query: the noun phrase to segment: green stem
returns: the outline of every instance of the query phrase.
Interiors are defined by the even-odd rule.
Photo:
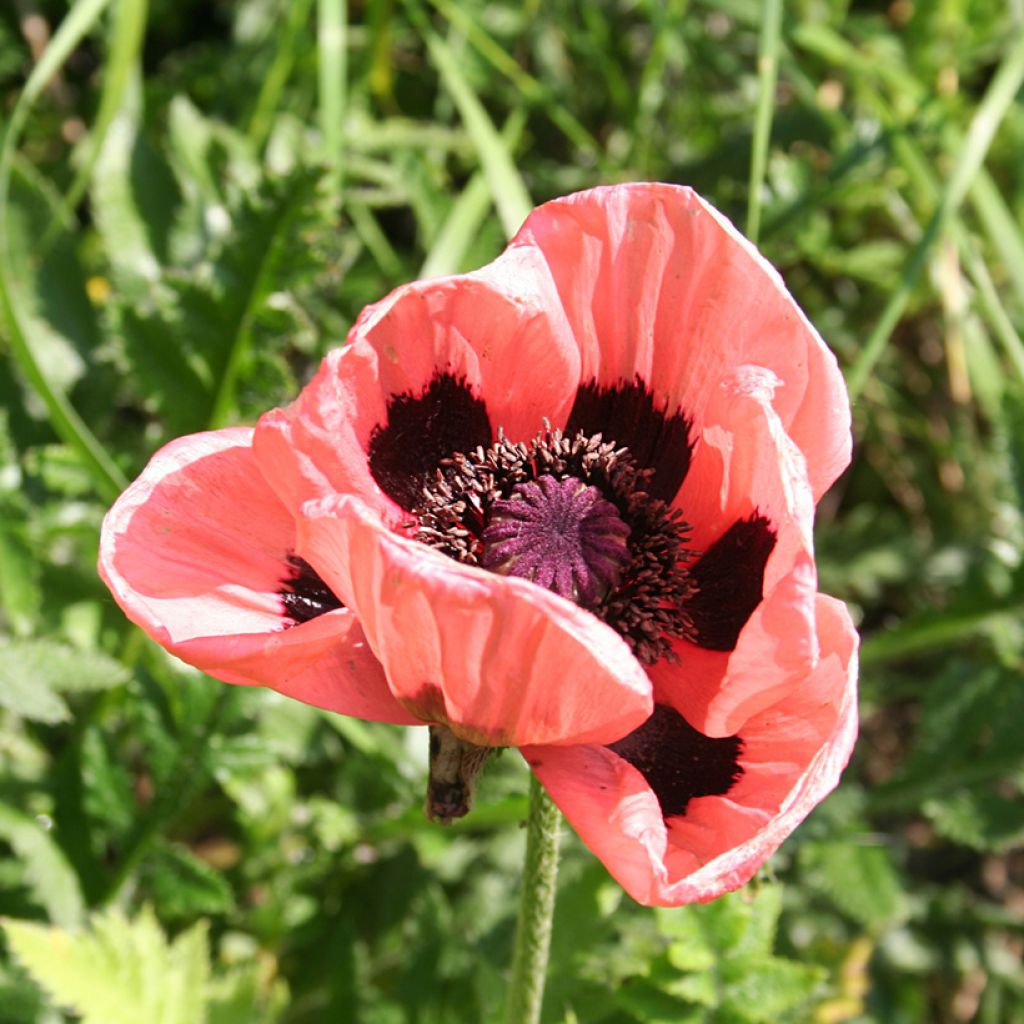
[[[547,969],[556,887],[560,814],[536,777],[532,775],[526,852],[517,926],[516,941],[506,1009],[506,1024],[539,1024]]]

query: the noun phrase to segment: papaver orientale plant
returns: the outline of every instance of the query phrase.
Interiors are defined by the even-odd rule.
[[[227,683],[262,685],[336,713],[432,729],[428,814],[444,822],[467,812],[475,773],[493,748],[515,746],[580,836],[636,901],[662,905],[708,900],[744,883],[838,780],[856,733],[856,635],[844,605],[818,592],[812,541],[814,505],[850,460],[850,408],[836,361],[765,260],[724,218],[687,187],[632,183],[579,193],[538,207],[499,259],[476,272],[409,284],[366,310],[292,406],[267,412],[256,425],[185,436],[162,449],[106,516],[99,569],[124,612],[174,655]]]

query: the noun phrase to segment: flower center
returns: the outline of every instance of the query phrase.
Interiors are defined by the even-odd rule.
[[[481,447],[443,459],[414,511],[413,537],[459,561],[506,574],[523,577],[589,609],[619,633],[645,665],[672,656],[671,640],[680,637],[694,638],[694,629],[685,605],[695,589],[687,566],[693,556],[686,546],[689,528],[677,510],[649,494],[650,471],[640,470],[627,450],[597,435],[569,437],[548,428],[528,443],[515,443],[502,436],[488,448]]]
[[[490,524],[482,531],[483,551],[481,566],[499,572],[522,577],[588,607],[607,595],[631,557],[626,542],[631,530],[598,489],[571,475],[559,480],[547,473],[534,480],[515,485],[509,499],[497,499],[491,506]]]

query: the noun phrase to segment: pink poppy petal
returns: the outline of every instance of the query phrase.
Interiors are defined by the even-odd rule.
[[[581,382],[609,389],[642,381],[662,416],[657,422],[647,415],[638,435],[661,429],[665,418],[681,413],[701,430],[707,398],[736,367],[749,364],[769,368],[781,383],[772,402],[783,424],[806,457],[814,496],[820,497],[850,460],[850,411],[837,362],[785,288],[777,272],[727,220],[689,188],[664,184],[638,183],[593,189],[547,203],[533,212],[510,245],[538,249],[549,267],[569,331],[581,349]],[[662,446],[655,450],[656,471],[672,477]],[[586,396],[594,410],[605,415],[618,400],[596,404]],[[639,439],[620,435],[617,441],[635,446]],[[679,445],[675,459],[689,457]]]
[[[299,523],[299,551],[359,617],[371,648],[384,666],[391,689],[401,703],[424,721],[445,723],[462,738],[483,745],[500,746],[539,742],[558,744],[612,740],[627,733],[651,714],[651,687],[646,675],[621,638],[589,612],[523,579],[501,576],[462,564],[389,532],[366,505],[349,496],[308,504]]]
[[[659,699],[668,701],[702,732],[716,737],[734,734],[739,722],[772,703],[808,674],[817,660],[816,579],[811,530],[813,507],[803,456],[784,431],[757,370],[745,367],[740,373],[740,383],[721,388],[709,407],[698,455],[677,502],[694,526],[694,546],[705,551],[691,569],[699,590],[688,606],[695,626],[696,643],[676,642],[677,663],[660,662],[649,670]]]
[[[407,285],[363,312],[350,334],[347,347],[328,356],[313,381],[290,407],[265,414],[257,428],[255,447],[265,474],[288,508],[297,513],[303,502],[344,492],[359,496],[393,526],[407,518],[425,480],[445,455],[489,444],[500,429],[513,439],[528,440],[544,427],[544,419],[564,418],[578,378],[578,355],[574,347],[557,343],[534,293],[518,294],[516,278],[529,254],[503,262],[490,273],[437,279]]]
[[[298,623],[287,613],[282,594],[295,541],[295,522],[267,485],[257,467],[251,447],[252,430],[239,428],[181,437],[156,453],[140,477],[125,491],[105,517],[100,542],[99,571],[127,616],[176,656],[216,677],[232,683],[266,685],[311,704],[359,717],[407,723],[415,720],[395,701],[352,613],[332,602],[329,610]]]
[[[776,703],[743,722],[738,734],[740,776],[721,794],[692,797],[682,813],[665,817],[658,797],[642,772],[607,747],[528,747],[522,753],[577,832],[632,897],[644,904],[669,906],[713,899],[745,883],[817,804],[835,787],[852,749],[856,733],[856,634],[844,605],[819,594],[817,613],[819,658],[812,671]]]

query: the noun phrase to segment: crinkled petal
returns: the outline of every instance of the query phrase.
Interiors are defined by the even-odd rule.
[[[294,520],[266,484],[253,458],[251,429],[236,428],[183,437],[162,448],[106,515],[100,541],[99,571],[127,616],[176,656],[218,678],[232,683],[265,685],[316,706],[364,718],[407,723],[415,720],[392,697],[380,666],[367,647],[355,615],[340,606],[298,625],[287,615],[281,596],[295,542]]]
[[[672,704],[702,732],[716,737],[734,734],[738,723],[781,697],[807,675],[818,659],[816,617],[817,583],[812,537],[813,505],[804,458],[784,430],[771,402],[772,387],[764,369],[745,367],[732,381],[724,382],[708,405],[706,421],[692,469],[677,502],[694,525],[693,546],[705,552],[692,569],[699,588],[689,607],[695,625],[696,643],[680,640],[675,645],[676,663],[661,662],[649,670],[658,698]],[[728,539],[738,536],[745,543],[733,546]]]
[[[523,579],[501,576],[462,564],[387,531],[371,508],[349,495],[305,505],[298,527],[299,551],[356,614],[398,700],[422,720],[447,724],[459,736],[476,744],[498,746],[544,743],[610,742],[632,730],[651,713],[651,682],[622,639],[589,612]]]
[[[780,382],[772,403],[784,427],[805,455],[814,496],[820,497],[850,460],[850,408],[836,360],[785,288],[777,272],[727,220],[689,188],[665,184],[641,183],[596,188],[549,202],[532,212],[510,247],[539,249],[548,267],[569,332],[580,348],[582,383],[594,382],[605,390],[640,379],[666,417],[681,412],[701,430],[707,403],[720,381],[744,364],[769,368]],[[617,402],[592,403],[593,408],[605,413]],[[645,424],[644,434],[661,428],[653,420]],[[671,467],[661,464],[657,468],[672,476]]]
[[[257,427],[255,447],[265,474],[288,508],[297,513],[303,502],[336,494],[356,494],[393,526],[407,518],[425,480],[447,454],[489,444],[499,429],[514,439],[530,439],[542,428],[544,417],[563,419],[578,380],[578,352],[554,337],[535,292],[518,293],[517,276],[530,254],[519,259],[505,262],[502,272],[441,278],[407,285],[364,311],[350,333],[348,346],[327,356],[317,376],[291,406],[265,414]]]
[[[856,734],[856,633],[844,605],[819,594],[817,612],[819,658],[805,677],[781,699],[742,722],[736,734],[742,746],[737,760],[741,773],[726,793],[694,797],[682,813],[664,817],[660,799],[643,773],[626,759],[604,746],[523,748],[524,756],[577,832],[625,889],[642,904],[668,906],[713,899],[745,883],[817,804],[835,787],[851,753]]]

